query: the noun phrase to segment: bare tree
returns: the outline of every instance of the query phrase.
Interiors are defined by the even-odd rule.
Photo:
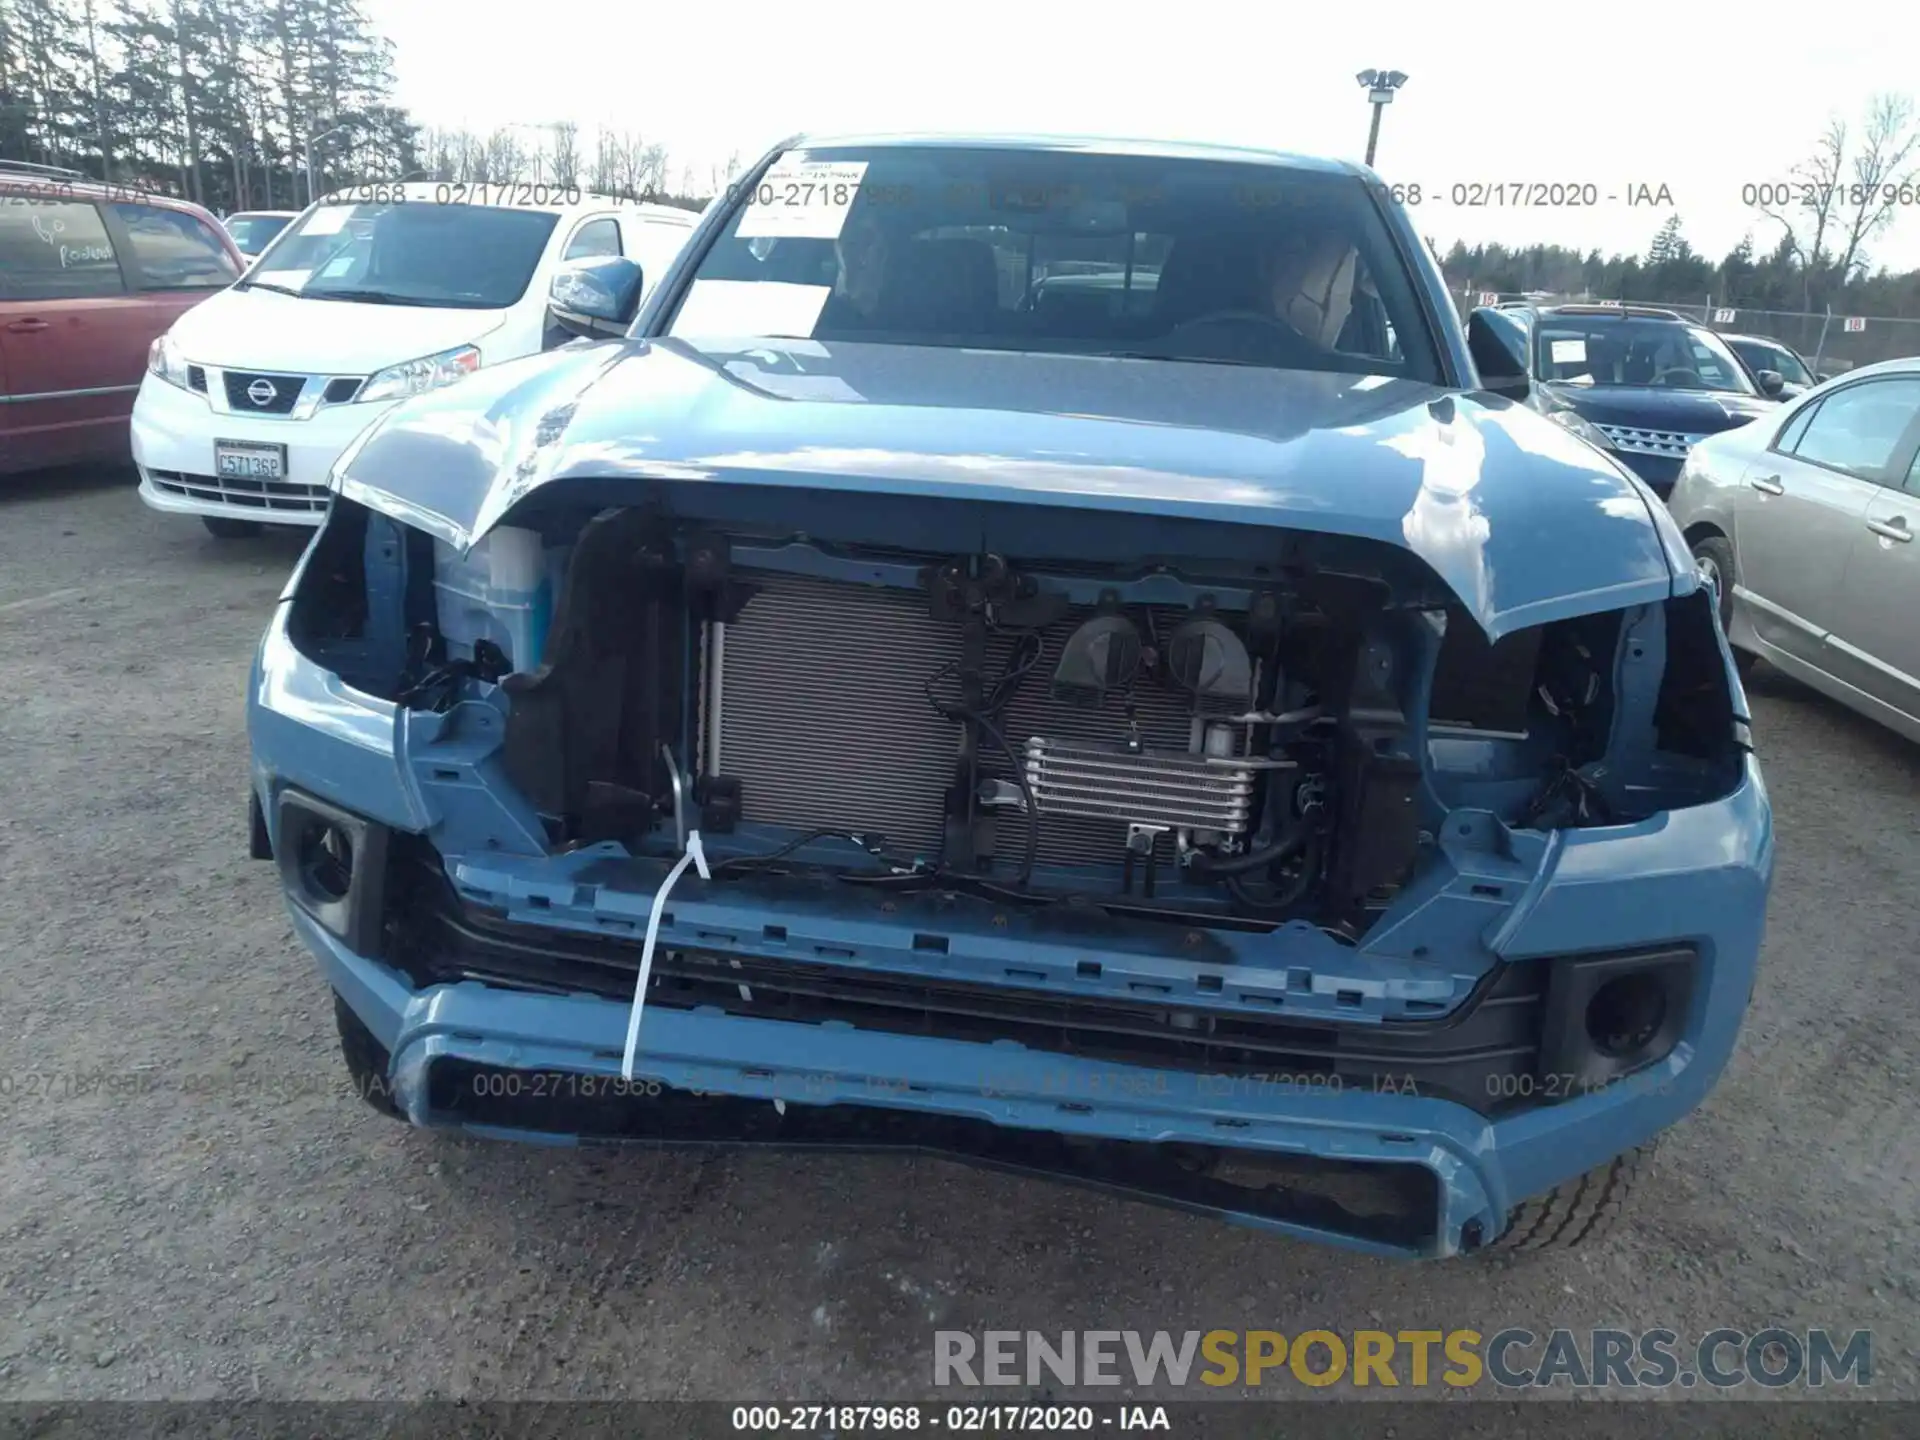
[[[1920,163],[1920,133],[1910,99],[1890,93],[1873,98],[1856,147],[1847,122],[1833,118],[1811,155],[1791,170],[1790,194],[1781,204],[1754,207],[1783,228],[1784,241],[1800,274],[1802,309],[1813,310],[1816,286],[1843,285],[1865,269],[1867,244],[1893,220],[1901,185],[1913,186]]]
[[[475,180],[492,183],[502,183],[516,180],[525,166],[527,157],[513,131],[506,128],[499,128],[492,132],[483,143],[475,157]]]
[[[1834,227],[1848,138],[1847,123],[1836,117],[1830,121],[1812,155],[1792,168],[1789,200],[1784,204],[1754,207],[1783,227],[1803,278],[1802,308],[1810,308],[1813,279],[1827,268],[1829,235]]]
[[[644,199],[658,196],[665,188],[668,163],[664,145],[647,143],[638,133],[628,132],[618,140],[615,147],[617,184],[618,191],[627,198]]]
[[[86,56],[89,68],[89,81],[92,94],[92,116],[96,143],[100,152],[103,179],[113,180],[112,143],[106,117],[105,87],[101,62],[101,38],[96,21],[95,0],[83,0],[83,17]]]
[[[578,127],[573,121],[557,122],[552,128],[553,136],[551,180],[554,185],[565,188],[577,186],[580,182],[581,162]]]
[[[653,143],[644,147],[640,157],[640,169],[643,179],[642,194],[656,197],[665,193],[668,184],[669,158],[665,146],[659,143]]]
[[[618,136],[604,126],[596,130],[594,154],[587,187],[595,193],[613,194],[621,184],[621,144]]]
[[[179,72],[185,153],[183,160],[183,180],[188,197],[198,202],[204,198],[198,125],[199,104],[191,59],[191,46],[189,33],[190,15],[182,0],[174,0],[172,11],[172,34]]]
[[[1863,246],[1892,221],[1901,187],[1909,187],[1909,199],[1916,175],[1915,154],[1920,148],[1920,130],[1916,130],[1912,102],[1908,97],[1885,93],[1872,101],[1865,125],[1862,144],[1853,158],[1847,200],[1852,213],[1845,223],[1845,236],[1836,267],[1842,285],[1859,269],[1864,270],[1866,258]]]

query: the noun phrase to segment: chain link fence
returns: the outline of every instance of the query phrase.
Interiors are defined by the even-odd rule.
[[[1920,319],[1756,310],[1705,303],[1694,305],[1628,301],[1674,311],[1720,333],[1763,337],[1782,342],[1800,354],[1815,371],[1837,374],[1857,366],[1920,354]],[[1454,291],[1454,299],[1463,320],[1474,309],[1490,303],[1523,300],[1532,304],[1601,303],[1590,297],[1531,293],[1520,295],[1469,290]]]

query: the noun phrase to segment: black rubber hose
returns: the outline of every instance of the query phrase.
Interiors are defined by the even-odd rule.
[[[1298,871],[1282,890],[1267,898],[1256,896],[1246,888],[1245,882],[1237,876],[1230,876],[1225,880],[1228,890],[1238,902],[1251,909],[1276,910],[1291,908],[1303,898],[1311,884],[1317,868],[1318,846],[1317,842],[1310,845],[1303,856]]]
[[[1018,884],[1023,888],[1029,886],[1035,865],[1040,836],[1040,817],[1035,794],[1027,777],[1024,764],[1003,733],[985,716],[970,710],[957,710],[961,718],[972,720],[999,748],[1013,768],[1014,777],[1022,792],[1028,824],[1025,851]]]
[[[1188,863],[1187,869],[1198,878],[1228,877],[1244,875],[1290,858],[1299,853],[1312,838],[1312,830],[1307,824],[1297,824],[1269,847],[1232,857],[1219,858],[1200,852],[1193,854]]]

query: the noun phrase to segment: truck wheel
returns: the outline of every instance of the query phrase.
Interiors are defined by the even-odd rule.
[[[208,532],[216,538],[224,540],[253,539],[262,533],[262,523],[253,521],[232,519],[227,517],[203,516],[203,523]]]
[[[1512,1212],[1507,1230],[1487,1249],[1497,1252],[1523,1252],[1568,1248],[1599,1240],[1613,1228],[1653,1148],[1649,1145],[1631,1150],[1542,1195],[1525,1201]]]
[[[343,1056],[356,1093],[374,1109],[391,1118],[404,1120],[405,1116],[395,1102],[388,1079],[389,1053],[339,994],[334,992],[334,1008]]]
[[[1733,599],[1732,590],[1737,578],[1736,562],[1731,542],[1718,535],[1707,535],[1693,544],[1692,552],[1702,577],[1713,591],[1723,630],[1730,633]],[[1738,671],[1744,677],[1751,672],[1757,658],[1751,653],[1734,648],[1733,653]]]

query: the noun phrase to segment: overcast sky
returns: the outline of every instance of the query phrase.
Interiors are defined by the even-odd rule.
[[[1218,141],[1362,158],[1369,113],[1356,71],[1399,68],[1411,77],[1384,119],[1376,166],[1389,181],[1422,183],[1427,196],[1414,218],[1437,241],[1549,242],[1643,253],[1668,211],[1625,203],[1631,190],[1667,186],[1691,244],[1717,259],[1750,230],[1765,249],[1780,232],[1742,205],[1742,185],[1785,178],[1836,112],[1857,123],[1873,93],[1919,91],[1920,7],[1808,8],[1613,0],[1603,5],[1504,8],[1379,0],[1319,5],[1184,2],[1155,7],[1045,4],[1045,0],[912,0],[662,5],[620,0],[567,0],[550,11],[502,0],[366,0],[373,22],[396,42],[400,99],[425,123],[487,130],[501,123],[572,121],[640,132],[703,177],[736,150],[747,161],[787,134],[805,130],[1010,130]],[[1594,183],[1602,198],[1598,209],[1461,209],[1447,202],[1452,185],[1496,180]],[[1876,263],[1920,268],[1920,206],[1910,206],[1873,247]],[[1812,17],[1844,14],[1854,19],[1830,35]]]

